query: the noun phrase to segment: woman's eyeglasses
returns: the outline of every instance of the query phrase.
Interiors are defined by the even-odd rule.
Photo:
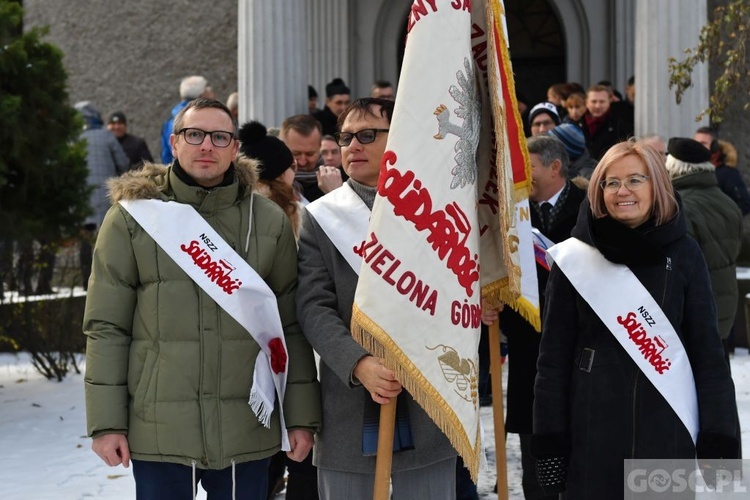
[[[602,190],[609,192],[617,192],[623,184],[629,191],[636,191],[643,187],[649,179],[649,177],[641,174],[634,174],[621,181],[620,179],[612,178],[602,180],[599,184]]]

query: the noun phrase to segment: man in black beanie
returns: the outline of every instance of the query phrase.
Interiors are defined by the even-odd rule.
[[[153,158],[147,145],[143,138],[129,134],[127,130],[127,119],[124,113],[120,111],[116,111],[109,116],[107,128],[117,139],[128,157],[130,161],[130,170],[134,170],[140,168],[145,161],[153,162]]]
[[[347,107],[350,103],[350,90],[341,78],[336,78],[325,86],[326,93],[325,108],[312,114],[321,123],[323,135],[334,135],[337,131],[337,121],[339,116]]]

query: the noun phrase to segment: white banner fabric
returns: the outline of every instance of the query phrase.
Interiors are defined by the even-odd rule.
[[[477,214],[477,173],[476,150],[479,139],[481,104],[471,46],[471,2],[441,1],[427,2],[417,1],[412,5],[407,26],[408,38],[397,98],[367,237],[361,250],[363,261],[355,297],[352,326],[353,336],[370,352],[380,357],[454,444],[473,476],[477,478],[480,448],[477,352],[480,328],[479,229]]]

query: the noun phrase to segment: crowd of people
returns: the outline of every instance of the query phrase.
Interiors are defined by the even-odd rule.
[[[184,78],[179,98],[162,129],[161,164],[155,164],[144,141],[128,134],[125,113],[111,113],[106,126],[91,102],[75,105],[85,118],[95,215],[85,228],[97,242],[80,254],[88,291],[83,328],[88,340],[85,382],[88,431],[95,451],[109,466],[132,464],[138,499],[187,498],[200,483],[211,498],[269,499],[285,487],[288,500],[370,498],[373,489],[379,406],[396,397],[398,411],[392,470],[392,498],[471,499],[478,495],[449,441],[388,368],[354,341],[349,330],[357,276],[331,236],[371,211],[394,107],[395,89],[389,82],[376,81],[368,97],[351,100],[351,91],[340,77],[326,85],[324,109],[317,109],[317,91],[309,86],[310,112],[289,117],[275,130],[257,121],[237,124],[237,94],[218,102],[204,77]],[[543,102],[528,107],[521,101],[532,175],[531,224],[551,247],[548,259],[536,260],[543,321],[541,335],[511,308],[482,307],[484,325],[500,321],[508,346],[507,432],[519,433],[525,498],[621,498],[624,458],[738,458],[740,430],[729,363],[730,339],[737,300],[735,269],[742,239],[742,216],[750,211],[750,196],[737,170],[737,154],[710,129],[697,129],[694,138],[633,137],[634,81],[630,79],[623,98],[605,81],[585,89],[576,84],[553,84]]]

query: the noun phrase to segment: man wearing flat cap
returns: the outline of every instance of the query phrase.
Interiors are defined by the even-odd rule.
[[[668,143],[666,165],[674,186],[680,195],[688,226],[688,232],[699,244],[703,252],[709,270],[717,311],[720,337],[724,340],[728,337],[734,322],[737,300],[736,262],[740,249],[742,238],[742,215],[736,204],[719,187],[710,158],[710,151],[697,141],[687,138],[671,138]]]
[[[350,103],[350,90],[341,78],[336,78],[325,86],[326,94],[325,107],[312,115],[321,123],[322,129],[322,135],[334,135],[337,131],[337,124],[338,118]]]
[[[127,119],[125,115],[122,111],[115,111],[109,117],[107,127],[110,132],[115,136],[130,160],[130,170],[134,170],[140,168],[145,161],[153,162],[153,158],[144,139],[133,135],[127,132]]]

